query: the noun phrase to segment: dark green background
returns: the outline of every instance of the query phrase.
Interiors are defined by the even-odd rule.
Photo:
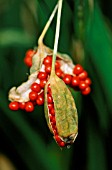
[[[86,96],[82,96],[78,93],[74,93],[74,95],[79,115],[79,133],[76,140],[70,149],[65,149],[61,150],[54,141],[50,133],[45,120],[43,107],[37,107],[33,113],[26,113],[22,111],[18,111],[14,112],[9,110],[8,92],[11,87],[20,85],[22,82],[27,80],[27,73],[29,73],[29,69],[25,66],[23,61],[26,50],[37,45],[38,38],[46,22],[56,3],[56,0],[0,0],[0,152],[6,155],[13,163],[17,170],[78,170],[105,170],[112,169],[111,155],[112,149],[112,128],[111,124],[112,120],[112,31],[112,11],[112,1],[101,1],[95,0],[94,3],[94,7],[87,2],[93,2],[92,0],[64,0],[63,6],[60,37],[58,50],[71,55],[75,63],[81,63],[88,72],[92,80],[92,91],[90,95]],[[52,48],[53,48],[55,30],[56,16],[45,38],[45,43]]]

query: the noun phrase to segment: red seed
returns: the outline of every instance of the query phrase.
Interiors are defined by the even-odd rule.
[[[85,83],[89,85],[91,85],[91,83],[92,83],[90,78],[87,77],[85,80]]]
[[[52,125],[53,123],[54,116],[50,115],[49,118]]]
[[[25,108],[26,104],[25,102],[20,102],[19,104],[19,108],[22,110],[26,109]]]
[[[65,83],[66,84],[70,84],[72,79],[72,76],[69,74],[65,74],[63,80]]]
[[[34,110],[34,106],[32,102],[27,102],[25,108],[26,111],[28,112],[32,112]]]
[[[87,78],[88,74],[85,70],[83,72],[78,75],[79,79],[81,80],[85,80]]]
[[[32,65],[32,57],[34,54],[34,50],[30,49],[26,52],[26,54],[24,59],[24,63],[29,67],[33,66]]]
[[[57,69],[55,72],[56,72],[56,75],[60,78],[64,77],[64,74],[61,69]]]
[[[34,82],[31,86],[31,90],[38,93],[41,91],[41,88],[39,84],[35,82],[35,84]]]
[[[39,72],[37,77],[41,80],[46,79],[48,75],[46,74],[48,73],[44,72],[41,71]]]
[[[40,93],[37,97],[36,103],[39,105],[43,105],[44,103],[44,96],[41,94]]]
[[[59,61],[56,61],[55,64],[55,69],[59,69],[61,65],[60,65]]]
[[[11,102],[10,102],[9,106],[10,110],[11,110],[15,111],[19,109],[19,103],[15,101]]]
[[[54,116],[52,116],[52,122],[51,123],[55,125],[56,124],[56,120]]]
[[[59,141],[59,146],[62,147],[66,146],[65,145],[65,142],[61,141],[60,143]]]
[[[49,111],[50,110],[54,107],[53,104],[49,103],[48,106]]]
[[[85,88],[89,86],[84,82],[86,81],[81,81],[79,85],[79,88],[82,90],[87,89]]]
[[[37,92],[33,91],[32,90],[29,94],[29,97],[31,101],[35,101],[37,98]]]
[[[51,95],[49,93],[47,96],[48,105],[50,102],[52,104],[53,103],[53,99]]]
[[[53,107],[50,111],[50,114],[54,116],[55,115],[55,111]]]
[[[83,71],[83,67],[79,64],[75,65],[75,66],[73,70],[73,73],[77,75],[81,73]]]
[[[49,74],[51,73],[51,65],[46,65],[45,68],[45,72]]]
[[[49,55],[45,58],[44,59],[43,64],[47,65],[50,64],[51,66],[52,62],[52,56]]]
[[[77,76],[73,76],[75,77],[72,77],[71,84],[73,87],[79,86],[80,81],[78,77]]]
[[[26,56],[32,57],[35,51],[31,49],[30,49],[26,52]]]
[[[24,59],[24,63],[29,67],[33,66],[32,65],[32,57],[28,56],[27,55]]]
[[[87,87],[83,90],[80,92],[84,95],[88,95],[91,91],[91,88],[89,86]]]
[[[57,135],[54,136],[55,139],[58,143],[62,141],[60,137]]]
[[[47,80],[46,79],[42,79],[41,81],[40,79],[40,87],[43,88],[44,88],[47,82]]]

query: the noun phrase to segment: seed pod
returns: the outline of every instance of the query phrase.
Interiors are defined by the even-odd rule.
[[[29,93],[31,92],[30,88],[31,86],[34,82],[38,82],[37,76],[39,72],[40,71],[44,71],[43,66],[43,62],[44,58],[48,55],[51,55],[52,57],[53,52],[52,50],[43,44],[42,44],[38,46],[36,51],[38,51],[34,54],[33,58],[32,67],[30,69],[30,74],[27,81],[23,83],[18,87],[16,88],[17,87],[12,87],[9,92],[9,99],[10,101],[25,102],[29,101]],[[73,68],[74,66],[72,61],[68,55],[64,54],[57,53],[58,58],[59,58],[61,63],[61,67],[62,71],[64,71],[72,74]]]
[[[73,143],[77,135],[78,131],[78,120],[77,111],[74,100],[72,96],[70,91],[62,80],[55,75],[55,73],[52,73],[48,82],[45,87],[45,116],[47,121],[48,127],[49,125],[50,130],[53,134],[54,136],[53,128],[52,128],[50,119],[49,114],[48,104],[47,97],[47,92],[48,86],[50,83],[51,89],[51,91],[54,105],[55,113],[56,127],[58,134],[58,135],[62,141],[63,141],[68,145]]]

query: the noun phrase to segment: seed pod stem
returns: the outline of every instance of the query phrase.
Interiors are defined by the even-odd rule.
[[[38,45],[42,44],[43,42],[44,37],[53,19],[57,10],[58,6],[58,5],[57,3],[50,17],[43,30],[38,40]]]
[[[58,3],[58,7],[57,20],[56,28],[55,39],[54,46],[53,55],[52,66],[52,70],[54,73],[55,68],[55,64],[57,51],[58,45],[59,36],[60,28],[60,22],[61,18],[62,4],[63,0],[59,0]]]

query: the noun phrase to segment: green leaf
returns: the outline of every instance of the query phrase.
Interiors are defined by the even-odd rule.
[[[94,65],[96,71],[97,77],[98,75],[98,80],[101,84],[102,85],[103,93],[105,97],[105,101],[110,111],[112,111],[112,99],[111,101],[112,95],[112,89],[111,91],[112,85],[112,79],[110,79],[110,76],[109,76],[112,71],[112,38],[108,28],[104,21],[104,19],[102,16],[98,6],[96,4],[94,10],[94,11],[90,19],[91,19],[87,29],[86,40],[85,38],[87,50],[89,52],[91,61]]]

